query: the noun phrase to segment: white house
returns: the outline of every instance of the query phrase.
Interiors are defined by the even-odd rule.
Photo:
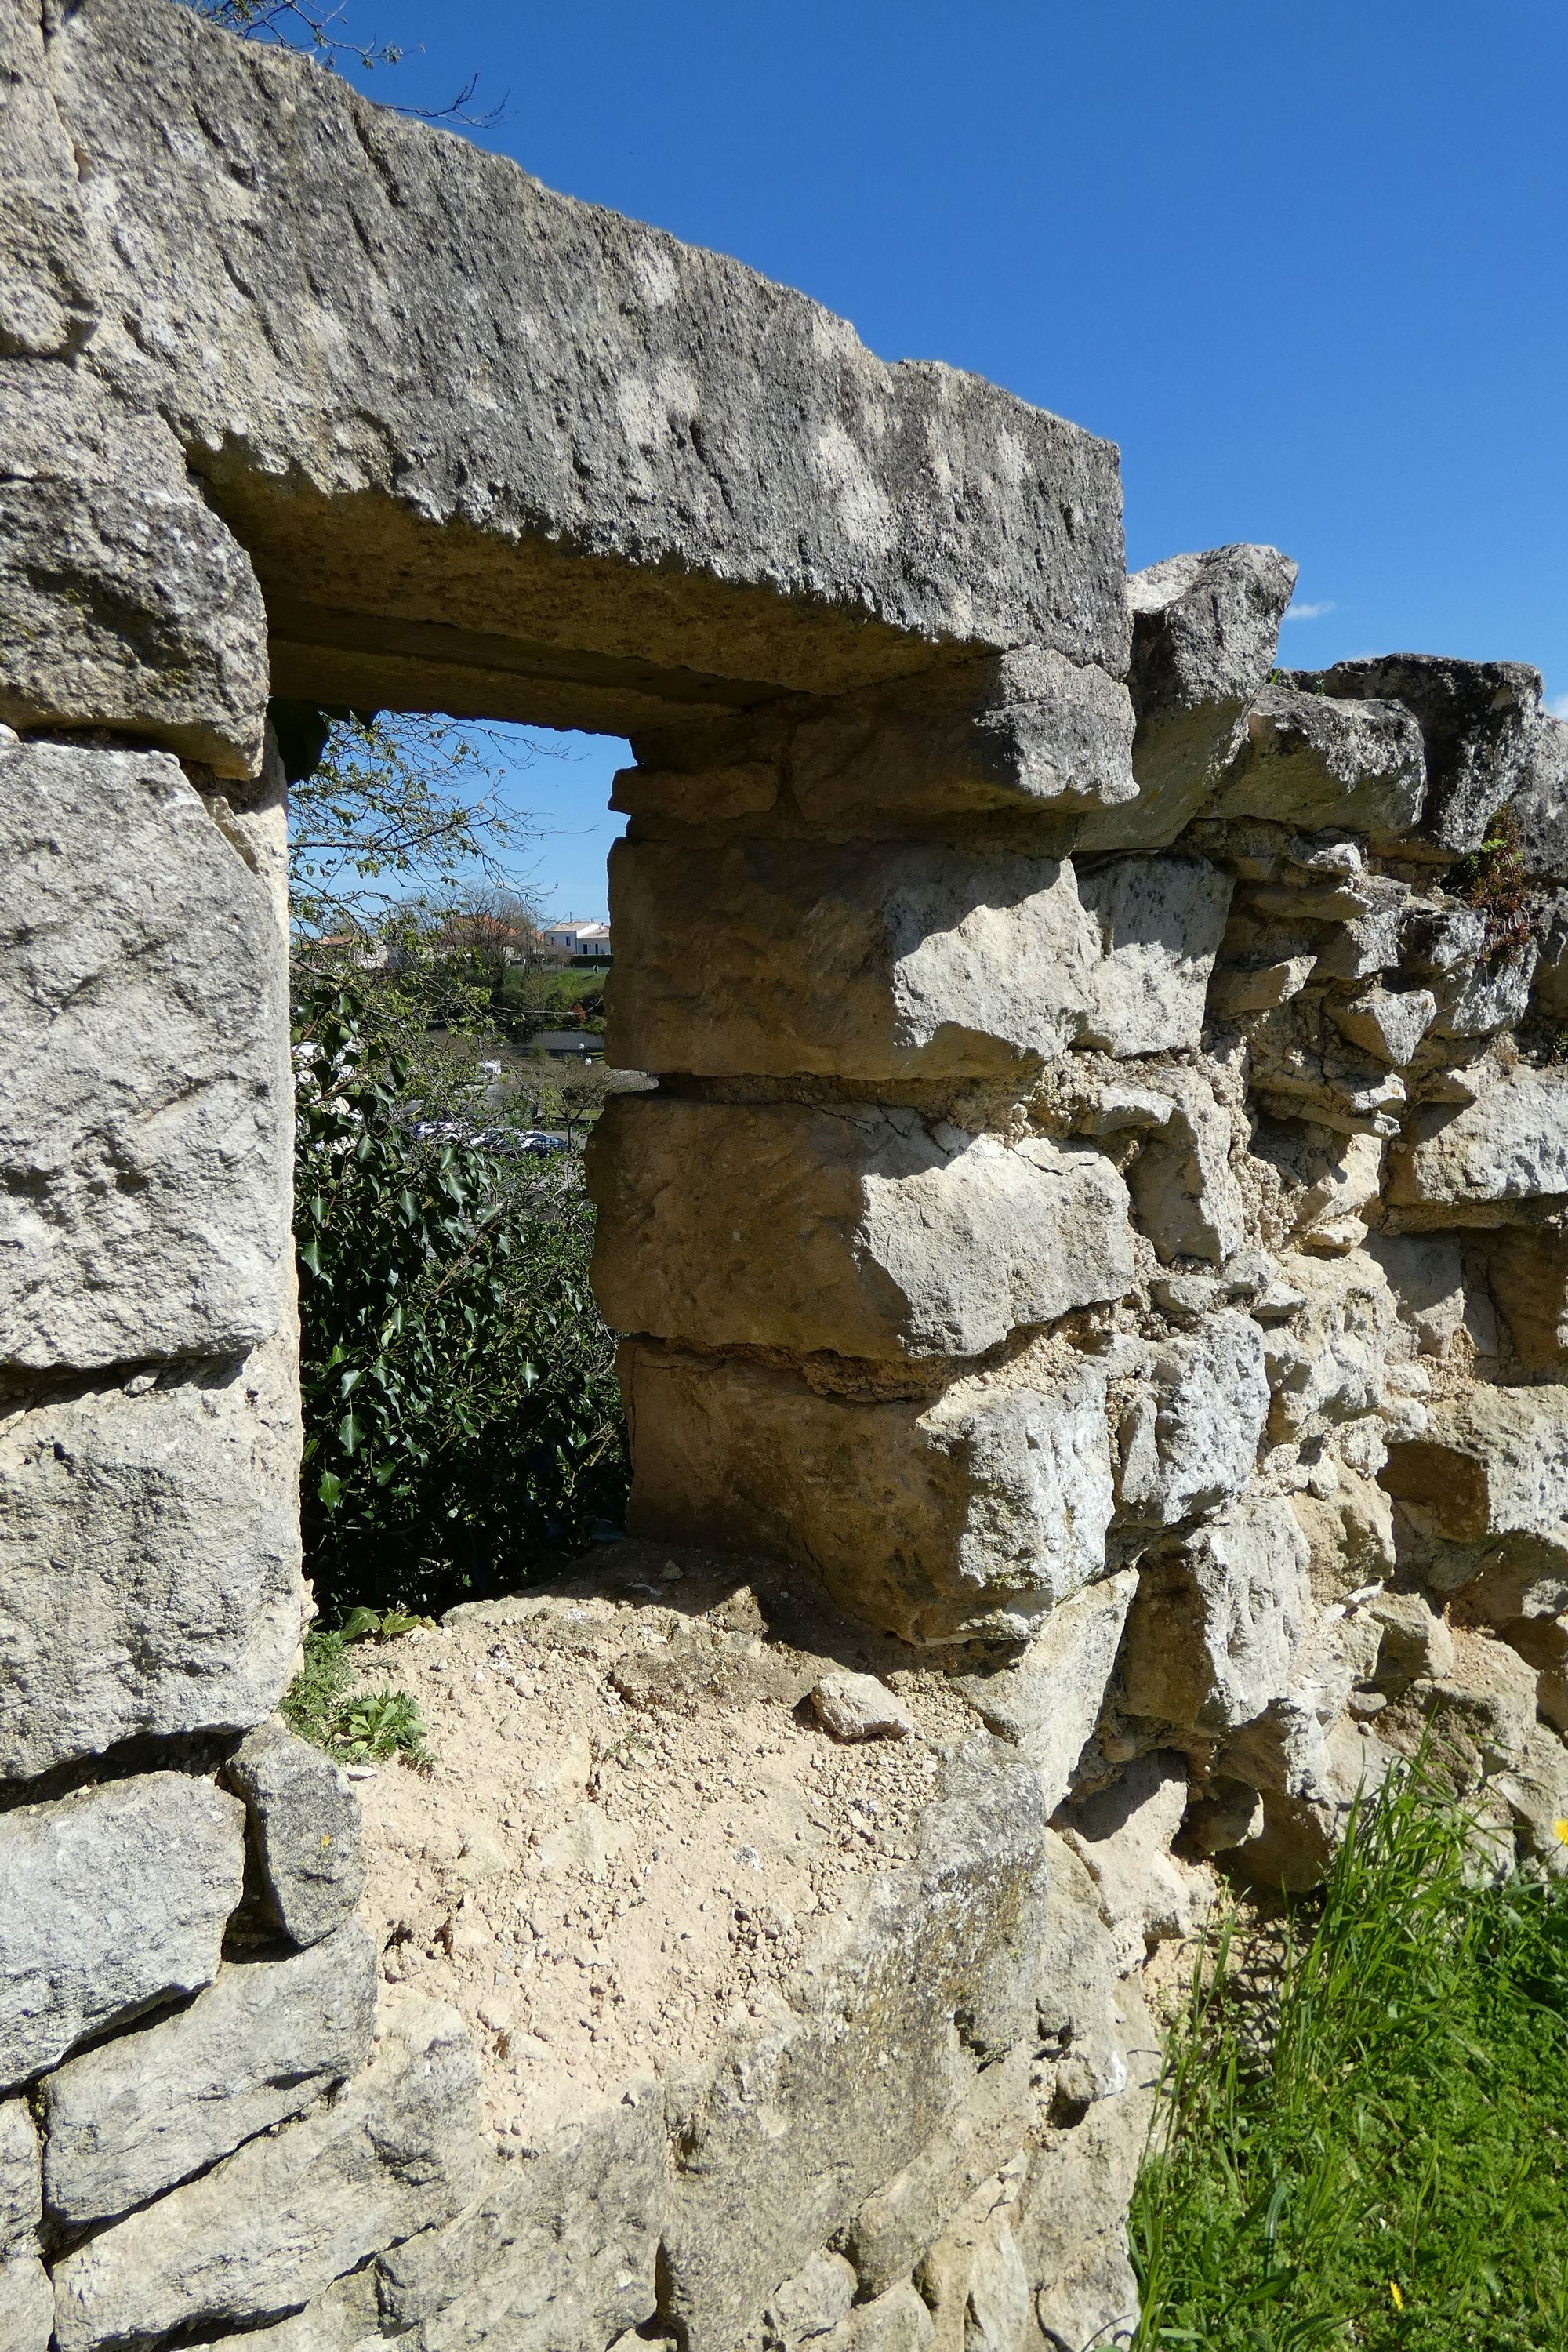
[[[609,924],[600,921],[567,921],[545,926],[542,935],[548,947],[573,961],[608,962],[611,959],[611,936]]]

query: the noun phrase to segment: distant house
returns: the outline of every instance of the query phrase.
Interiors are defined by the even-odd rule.
[[[577,921],[574,920],[545,926],[542,935],[547,950],[569,963],[606,964],[611,961],[611,936],[609,924],[600,921]]]
[[[530,1048],[541,1049],[552,1058],[586,1062],[603,1058],[604,1037],[596,1032],[580,1029],[551,1029],[533,1032],[527,1040]]]

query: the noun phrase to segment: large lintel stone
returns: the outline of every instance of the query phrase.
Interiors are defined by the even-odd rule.
[[[1127,1190],[1110,1162],[1091,1149],[1031,1141],[1013,1150],[897,1109],[735,1106],[641,1097],[613,1100],[594,1136],[588,1171],[597,1209],[595,1286],[611,1327],[710,1347],[738,1343],[871,1358],[982,1355],[1020,1327],[1044,1325],[1078,1307],[1122,1296],[1134,1276]]]
[[[199,1778],[163,1770],[0,1815],[0,2088],[7,2088],[48,2069],[87,2037],[212,1981],[227,1919],[240,1899],[243,1881],[244,1815],[239,1801]]]
[[[284,941],[268,885],[216,824],[174,758],[31,741],[0,750],[0,1366],[47,1370],[243,1351],[278,1328],[288,1297],[290,1121]]]

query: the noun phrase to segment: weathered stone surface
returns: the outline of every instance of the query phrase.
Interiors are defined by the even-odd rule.
[[[55,2305],[50,2280],[37,2254],[24,2252],[0,2260],[0,2352],[47,2352],[53,2330]]]
[[[915,2156],[864,2204],[847,2236],[863,2290],[875,2296],[909,2274],[973,2191],[1023,2145],[1038,2105],[1033,2078],[1037,2066],[1027,2044],[1021,2044],[982,2073]]]
[[[1488,1335],[1479,1301],[1472,1299],[1466,1279],[1464,1250],[1458,1242],[1444,1234],[1377,1234],[1369,1237],[1366,1251],[1384,1274],[1394,1297],[1400,1319],[1410,1328],[1422,1352],[1438,1357],[1446,1355],[1461,1331],[1468,1329],[1478,1349]]]
[[[1568,1234],[1554,1228],[1502,1232],[1488,1241],[1484,1251],[1487,1281],[1518,1359],[1528,1370],[1568,1370]]]
[[[1270,1404],[1263,1332],[1248,1315],[1226,1307],[1211,1315],[1193,1336],[1172,1337],[1152,1351],[1148,1385],[1141,1385],[1122,1418],[1120,1514],[1132,1523],[1171,1526],[1216,1507],[1243,1490],[1252,1475]]]
[[[618,961],[606,992],[608,1057],[627,1067],[712,1075],[816,1073],[863,1079],[984,1076],[1056,1056],[1075,1041],[1123,1055],[1195,1045],[1231,887],[1229,878],[1203,860],[1117,860],[1078,876],[1070,861],[1021,856],[971,857],[929,845],[826,846],[755,841],[713,849],[631,840],[615,845],[609,873]]]
[[[1105,1144],[1131,1132],[1147,1131],[1127,1173],[1139,1225],[1165,1262],[1190,1255],[1222,1265],[1244,1242],[1246,1226],[1240,1192],[1229,1163],[1234,1137],[1232,1123],[1204,1069],[1173,1064],[1145,1066],[1133,1083],[1094,1085],[1074,1122],[1079,1130]]]
[[[1393,1153],[1388,1199],[1408,1227],[1505,1223],[1531,1203],[1568,1194],[1568,1077],[1522,1066],[1500,1079],[1472,1103],[1457,1108],[1438,1104],[1416,1112],[1406,1140]]]
[[[1085,2347],[1114,2352],[1133,2343],[1137,2331],[1140,2307],[1137,2279],[1128,2252],[1125,2227],[1113,2225],[1091,2238],[1035,2299],[1036,2317],[1052,2352],[1084,2352]]]
[[[1535,878],[1561,883],[1568,880],[1568,720],[1549,715],[1539,719],[1531,745],[1525,778],[1510,803],[1523,866]]]
[[[218,828],[173,758],[32,742],[0,751],[0,1364],[47,1370],[239,1352],[277,1329],[287,1302],[291,1100],[287,1061],[286,944],[265,887]]]
[[[1136,1759],[1119,1778],[1079,1801],[1060,1817],[1063,1839],[1078,1857],[1093,1885],[1102,1921],[1111,1938],[1121,1975],[1140,1965],[1156,1942],[1189,1936],[1200,1920],[1207,1888],[1201,1875],[1169,1852],[1188,1804],[1188,1779],[1180,1758],[1157,1750]]]
[[[310,2105],[327,2087],[353,2074],[368,2057],[376,2015],[376,1953],[364,1930],[353,1922],[306,1952],[284,1958],[226,1964],[208,1988],[178,2014],[81,2053],[45,2079],[41,2094],[45,2132],[45,2188],[51,2214],[72,2228],[127,2212],[232,2152],[239,2144]]]
[[[1431,1406],[1425,1436],[1392,1446],[1382,1481],[1385,1487],[1437,1536],[1455,1545],[1495,1545],[1499,1538],[1524,1538],[1523,1554],[1560,1578],[1568,1570],[1568,1388],[1553,1385],[1512,1390],[1479,1385],[1460,1396]],[[1507,1614],[1539,1613],[1516,1607]]]
[[[1480,845],[1491,815],[1525,779],[1540,719],[1541,677],[1527,665],[1504,662],[1474,662],[1420,655],[1398,654],[1347,660],[1321,672],[1291,672],[1292,684],[1317,694],[1349,701],[1397,702],[1413,714],[1420,728],[1428,782],[1425,827],[1444,847],[1467,851]]]
[[[789,2347],[828,2332],[847,2315],[858,2284],[854,2266],[841,2255],[825,2251],[812,2257],[798,2273],[777,2291],[763,2315],[763,2330],[769,2338]]]
[[[589,1147],[589,1182],[598,1212],[593,1278],[611,1327],[708,1346],[744,1343],[868,1357],[983,1354],[1020,1327],[1047,1324],[1074,1307],[1121,1296],[1134,1277],[1126,1186],[1100,1153],[1033,1140],[1016,1150],[898,1111],[734,1106],[628,1096],[610,1102]]]
[[[160,1771],[0,1816],[0,2086],[8,2087],[45,2071],[86,2037],[211,1981],[216,1970],[223,1931],[243,1889],[243,1813],[236,1801],[203,1780]]]
[[[628,1523],[637,1533],[811,1559],[843,1608],[910,1641],[931,1643],[969,1634],[1022,1640],[1048,1609],[1104,1570],[1104,1537],[1113,1503],[1101,1374],[1091,1366],[1053,1375],[1053,1384],[1005,1386],[989,1377],[957,1383],[929,1407],[917,1400],[862,1404],[816,1393],[803,1382],[736,1361],[703,1360],[640,1341],[622,1349],[621,1378],[634,1432],[634,1486]]]
[[[1347,1040],[1397,1069],[1406,1067],[1437,1015],[1437,1002],[1429,990],[1394,992],[1374,988],[1355,998],[1329,1005],[1330,1016]]]
[[[302,2305],[375,2251],[452,2214],[473,2192],[482,2158],[476,2092],[479,2063],[457,2013],[432,2004],[405,2001],[394,2015],[374,2066],[331,2106],[241,2148],[216,2168],[101,2232],[56,2265],[56,2336],[61,2352],[152,2341],[170,2332],[279,2316]]]
[[[272,1720],[249,1732],[226,1768],[226,1779],[245,1801],[270,1906],[281,1932],[296,1946],[307,1947],[331,1934],[352,1913],[365,1882],[360,1810],[352,1789],[340,1768],[317,1748]]]
[[[544,190],[507,159],[380,110],[285,50],[259,57],[152,0],[105,0],[49,44],[49,88],[88,174],[114,194],[95,366],[175,426],[268,591],[274,690],[361,705],[417,701],[455,713],[635,731],[648,715],[722,697],[709,679],[832,693],[931,665],[932,648],[1041,646],[1121,676],[1128,643],[1115,449],[967,375],[922,362],[885,368],[837,318],[729,260]]]
[[[268,684],[265,610],[244,551],[188,477],[181,446],[163,422],[134,412],[82,366],[0,360],[0,721],[16,728],[105,726],[148,738],[166,750],[210,763],[220,776],[248,780],[259,771]]]
[[[908,1708],[891,1689],[874,1675],[837,1671],[820,1677],[811,1689],[810,1701],[816,1718],[832,1737],[846,1743],[882,1738],[906,1738],[916,1734],[917,1727]]]
[[[15,2097],[0,2102],[0,2259],[30,2237],[41,2220],[42,2203],[39,2142],[31,2114],[25,2099]]]
[[[665,2310],[696,2352],[727,2352],[755,2321],[776,2285],[843,2227],[932,2134],[954,2101],[951,2036],[962,2013],[971,2044],[999,2051],[1020,2038],[1028,2021],[1045,1889],[1043,1801],[1024,1763],[1003,1765],[987,1744],[951,1764],[947,1795],[925,1817],[919,1865],[864,1881],[791,1993],[736,2039],[710,2083],[672,2122],[679,2156],[666,2228]],[[877,2054],[897,2046],[900,2063],[879,2067]]]
[[[656,2308],[655,2261],[668,2194],[663,2106],[653,2085],[644,2084],[632,2102],[546,2134],[541,2145],[488,2170],[479,2197],[447,2226],[422,2231],[383,2256],[378,2268],[384,2321],[421,2352],[478,2352],[499,2344],[523,2352],[594,2352],[651,2317]]]
[[[1247,706],[1269,676],[1282,617],[1298,575],[1294,562],[1271,547],[1233,545],[1204,552],[1174,556],[1130,576],[1127,589],[1132,618],[1132,653],[1129,684],[1137,718],[1132,761],[1139,788],[1137,803],[1090,821],[1079,837],[1084,847],[1163,846],[1199,812],[1233,742]]]
[[[827,2336],[819,2339],[823,2352],[927,2352],[934,2338],[934,2322],[923,2299],[913,2284],[905,2281],[850,2312]]]
[[[1405,833],[1422,812],[1426,779],[1420,731],[1410,714],[1394,702],[1343,702],[1287,685],[1266,685],[1257,693],[1247,717],[1239,747],[1209,805],[1208,814],[1221,818],[1259,817],[1305,827],[1329,827],[1377,835]]]
[[[991,1731],[1021,1749],[1038,1776],[1047,1809],[1053,1811],[1066,1794],[1076,1765],[1099,1719],[1129,1609],[1137,1587],[1137,1571],[1129,1570],[1107,1576],[1064,1601],[1045,1618],[1026,1644],[1005,1663],[987,1672],[956,1675],[953,1680]]]
[[[23,1778],[139,1735],[247,1727],[275,1706],[300,1644],[303,1604],[298,1520],[299,1410],[290,1345],[280,1339],[255,1351],[238,1369],[212,1367],[197,1377],[134,1378],[126,1389],[96,1390],[0,1417],[0,1776]]]
[[[1275,1442],[1307,1443],[1357,1418],[1390,1412],[1384,1370],[1398,1308],[1383,1266],[1363,1249],[1329,1257],[1296,1254],[1280,1262],[1303,1302],[1289,1319],[1268,1331],[1265,1355],[1273,1398],[1268,1434]]]
[[[1180,1727],[1219,1732],[1250,1720],[1289,1687],[1310,1615],[1309,1548],[1287,1501],[1247,1496],[1179,1547],[1146,1561],[1138,1600],[1130,1617],[1121,1665],[1128,1706],[1133,1713]]]
[[[1121,2232],[1136,2173],[1146,2146],[1158,2075],[1162,2036],[1133,1987],[1119,1987],[1117,2029],[1121,2074],[1117,2091],[1096,2101],[1073,2130],[1048,2132],[1034,2152],[1010,2220],[1027,2277],[1041,2284],[1041,2325],[1052,2325],[1049,2291],[1073,2273],[1098,2239]],[[1118,2321],[1123,2316],[1113,2301],[1103,2320]],[[1091,2332],[1071,2352],[1094,2340]],[[1126,2286],[1117,2273],[1114,2285]]]

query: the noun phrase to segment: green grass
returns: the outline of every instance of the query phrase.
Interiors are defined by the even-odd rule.
[[[1185,2018],[1172,2038],[1159,2132],[1135,2191],[1131,2228],[1145,2309],[1137,2352],[1301,2352],[1322,2346],[1395,2352],[1568,2352],[1568,1884],[1533,1873],[1485,1885],[1472,1825],[1416,1772],[1357,1812],[1322,1895],[1245,1941],[1234,1919],[1216,1934]]]
[[[310,1633],[305,1639],[305,1664],[281,1701],[280,1713],[294,1732],[343,1761],[381,1761],[397,1756],[416,1768],[426,1769],[433,1760],[427,1744],[427,1729],[416,1702],[409,1693],[387,1686],[369,1692],[354,1679],[345,1652],[353,1634],[344,1632]],[[390,1630],[402,1630],[422,1621],[387,1613]]]

